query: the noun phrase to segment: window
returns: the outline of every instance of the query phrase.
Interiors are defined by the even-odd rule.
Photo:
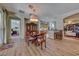
[[[50,31],[53,30],[57,29],[56,28],[56,22],[49,22],[49,27],[48,27]]]
[[[0,44],[4,43],[3,42],[3,24],[2,13],[0,11]]]

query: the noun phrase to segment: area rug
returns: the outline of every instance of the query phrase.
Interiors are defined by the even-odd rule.
[[[2,45],[4,46],[0,47],[0,51],[11,48],[13,47],[13,44],[5,44],[7,45]]]

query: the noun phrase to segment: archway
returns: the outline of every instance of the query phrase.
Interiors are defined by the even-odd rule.
[[[68,38],[69,40],[69,38],[72,39],[78,39],[79,37],[79,13],[75,13],[77,14],[74,14],[65,18],[64,19],[64,37]]]

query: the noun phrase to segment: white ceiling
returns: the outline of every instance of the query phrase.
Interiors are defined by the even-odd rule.
[[[33,4],[33,3],[30,5],[34,5],[36,8],[37,12],[36,13],[39,17],[40,18],[44,19],[49,18],[49,19],[52,18],[56,18],[66,13],[79,9],[79,4],[77,3],[68,3],[70,4],[66,3],[41,3]],[[25,16],[26,16],[30,15],[28,14],[32,12],[29,8],[28,5],[30,4],[26,3],[2,3],[4,4],[0,4],[4,6],[9,10],[19,12],[19,10],[25,11],[24,12]]]

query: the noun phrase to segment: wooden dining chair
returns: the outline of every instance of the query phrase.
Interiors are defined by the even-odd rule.
[[[26,43],[27,41],[27,43],[29,47],[29,43],[33,41],[33,39],[28,31],[27,33],[26,31],[25,38]]]
[[[45,49],[46,47],[46,34],[45,33],[41,33],[39,36],[38,41],[37,40],[38,46],[39,44],[42,50],[44,45]]]

